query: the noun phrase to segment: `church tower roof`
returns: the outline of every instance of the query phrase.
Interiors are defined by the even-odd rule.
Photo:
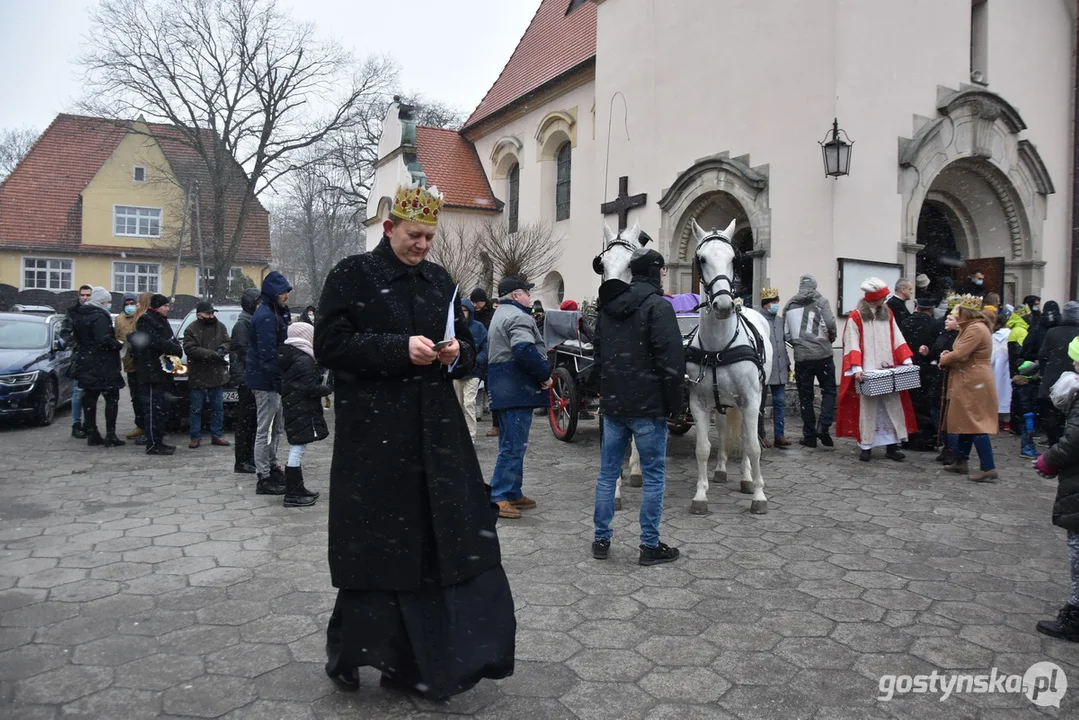
[[[542,0],[534,17],[500,75],[463,126],[465,130],[502,111],[524,97],[581,65],[594,60],[596,52],[596,5],[578,0]]]

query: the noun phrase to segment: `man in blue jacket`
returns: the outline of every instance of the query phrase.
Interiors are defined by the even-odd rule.
[[[287,337],[287,329],[290,322],[290,313],[287,303],[292,287],[280,272],[272,271],[263,279],[261,303],[252,317],[252,330],[245,359],[244,382],[255,396],[257,411],[257,422],[254,453],[257,478],[256,494],[284,495],[284,470],[278,462],[276,452],[283,429],[283,420],[281,404],[281,374],[277,359],[277,350]]]
[[[463,379],[454,379],[454,386],[458,401],[461,405],[473,443],[476,439],[477,419],[477,396],[480,381],[486,376],[488,357],[488,333],[486,327],[476,319],[474,306],[470,299],[466,298],[461,301],[464,317],[468,320],[476,351],[476,358],[473,371]]]
[[[524,453],[527,446],[534,408],[549,407],[548,390],[552,384],[545,343],[531,314],[532,303],[529,291],[535,286],[514,277],[507,277],[498,284],[498,295],[503,298],[491,321],[488,337],[488,386],[492,411],[499,411],[499,451],[491,481],[491,500],[498,505],[500,518],[516,519],[521,517],[521,510],[535,508],[537,503],[522,494]]]

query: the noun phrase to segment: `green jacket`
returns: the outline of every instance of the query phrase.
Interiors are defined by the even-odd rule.
[[[1005,326],[1011,330],[1008,339],[1008,343],[1018,343],[1021,347],[1028,334],[1029,327],[1026,321],[1021,317],[1013,313],[1009,318]]]

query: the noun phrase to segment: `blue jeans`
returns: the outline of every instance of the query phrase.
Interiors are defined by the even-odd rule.
[[[991,442],[988,434],[958,434],[957,458],[965,460],[970,457],[972,446],[977,449],[981,470],[986,471],[994,470],[995,467]]]
[[[76,381],[72,383],[72,389],[71,408],[72,424],[82,424],[82,392]]]
[[[190,439],[196,441],[201,439],[201,413],[204,402],[208,397],[211,407],[211,433],[213,438],[221,438],[223,434],[223,391],[221,387],[201,389],[192,388],[190,392],[190,413],[189,417],[190,431]]]
[[[603,435],[601,453],[601,469],[597,477],[594,510],[595,540],[610,540],[612,536],[610,525],[613,518],[616,481],[622,470],[623,460],[631,438],[635,443],[640,456],[643,485],[639,519],[641,530],[641,546],[656,547],[659,543],[659,524],[662,514],[665,485],[665,458],[668,432],[666,418],[623,418],[603,416]]]
[[[302,461],[306,448],[306,444],[300,444],[298,445],[290,445],[288,458],[286,463],[286,467],[293,467],[298,468],[302,466]]]
[[[499,411],[498,420],[500,430],[499,441],[499,450],[490,484],[492,502],[507,501],[513,502],[522,499],[523,469],[524,456],[528,443],[534,408],[516,408]]]

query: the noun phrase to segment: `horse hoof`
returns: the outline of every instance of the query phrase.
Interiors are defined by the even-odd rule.
[[[690,513],[697,515],[708,515],[708,506],[707,501],[699,501],[695,500],[691,502]]]
[[[716,470],[713,475],[712,483],[721,484],[728,482],[727,472],[724,470]]]
[[[638,488],[643,486],[643,479],[642,475],[636,474],[630,474],[628,483],[630,487]]]
[[[740,484],[740,489],[741,493],[746,494],[755,494],[754,482],[742,480]]]
[[[768,500],[760,501],[753,500],[750,509],[751,514],[758,514],[760,515],[768,513]]]
[[[614,501],[614,510],[618,511],[622,510],[622,497],[616,497]]]

